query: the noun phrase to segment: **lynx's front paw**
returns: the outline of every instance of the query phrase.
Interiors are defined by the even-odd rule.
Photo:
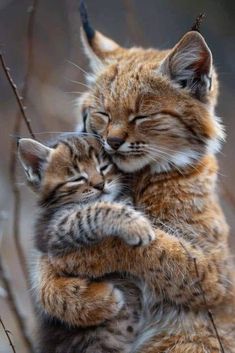
[[[124,231],[121,236],[124,241],[130,245],[134,246],[138,246],[147,245],[155,239],[155,232],[151,224],[148,219],[139,213],[135,211],[133,211],[133,215],[131,215],[129,222],[126,223]]]
[[[92,313],[93,319],[93,324],[100,324],[106,320],[109,320],[117,316],[120,311],[125,303],[124,297],[122,291],[117,288],[111,283],[99,282],[101,283],[93,283],[88,287],[88,291],[96,290],[93,299],[93,309]]]
[[[113,318],[117,315],[124,305],[124,297],[122,291],[116,288],[113,283],[105,282],[91,282],[88,280],[80,278],[55,276],[51,281],[47,281],[44,286],[41,287],[41,296],[40,301],[45,312],[53,317],[55,317],[61,321],[73,326],[79,326],[83,327],[100,325],[104,322]]]

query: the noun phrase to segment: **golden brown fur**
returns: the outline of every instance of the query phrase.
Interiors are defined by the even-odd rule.
[[[95,72],[91,80],[91,90],[80,99],[81,112],[86,122],[86,130],[100,134],[106,149],[120,169],[133,173],[132,187],[136,196],[135,205],[143,208],[155,221],[156,229],[156,240],[146,248],[133,249],[115,239],[107,239],[90,250],[90,257],[82,249],[64,259],[69,272],[79,275],[101,276],[108,272],[128,270],[133,274],[142,277],[156,293],[156,301],[161,306],[162,300],[172,306],[172,314],[176,305],[180,304],[178,315],[179,320],[173,326],[169,312],[163,316],[161,322],[156,321],[155,334],[142,345],[141,352],[156,353],[169,351],[174,352],[221,352],[219,341],[208,317],[208,307],[212,309],[225,352],[235,352],[234,289],[232,267],[227,243],[228,227],[219,205],[216,191],[217,163],[214,154],[218,149],[223,132],[214,112],[218,89],[216,74],[212,66],[212,55],[199,33],[189,32],[172,51],[162,51],[135,49],[126,50],[112,44],[109,51],[105,38],[95,32],[95,37],[85,44],[93,68]],[[153,116],[155,119],[144,120],[137,126],[129,119],[141,115]],[[122,143],[118,149],[109,144],[109,139],[114,137],[121,139]],[[137,147],[132,154],[131,146],[137,143],[143,145],[139,154]],[[186,158],[171,158],[176,151]],[[206,306],[200,287],[206,295]],[[210,84],[205,84],[204,75],[208,78]],[[182,74],[186,83],[176,76]],[[199,279],[195,266],[196,261]]]
[[[90,77],[91,89],[80,100],[81,112],[87,130],[97,133],[102,139],[105,148],[120,169],[133,175],[130,186],[134,192],[136,206],[145,209],[150,218],[154,219],[156,227],[156,240],[147,247],[133,248],[116,239],[108,238],[88,249],[79,249],[73,253],[51,260],[44,274],[56,271],[61,274],[65,271],[75,276],[99,277],[117,271],[126,271],[145,280],[153,292],[156,305],[162,309],[162,315],[156,316],[150,324],[152,332],[143,335],[135,349],[144,353],[156,353],[165,352],[186,353],[221,352],[220,345],[208,316],[208,307],[212,310],[223,345],[226,352],[235,352],[234,289],[229,252],[227,242],[228,228],[218,202],[216,193],[217,163],[213,154],[218,150],[219,140],[224,136],[221,127],[213,113],[217,95],[217,80],[212,64],[211,54],[204,40],[199,34],[192,32],[186,34],[177,46],[170,51],[145,50],[136,48],[125,50],[96,31],[94,37],[87,42],[84,35],[85,49],[90,58],[94,74]],[[121,144],[117,148],[112,145],[115,137]],[[201,290],[201,286],[206,296],[206,306]],[[196,261],[199,279],[195,266]]]
[[[185,342],[189,347],[189,351],[193,349],[193,339],[197,342],[198,347],[194,352],[203,352],[204,348],[211,352],[217,352],[211,349],[211,340],[216,348],[218,343],[210,323],[199,286],[193,258],[196,259],[200,278],[200,282],[205,293],[208,306],[213,310],[218,329],[229,352],[233,352],[234,337],[230,337],[235,326],[233,301],[234,295],[226,242],[228,229],[214,195],[216,164],[214,159],[207,157],[201,166],[188,172],[187,176],[176,173],[163,177],[149,178],[142,184],[142,176],[135,181],[140,188],[135,189],[137,193],[137,205],[146,206],[150,215],[156,215],[159,223],[167,221],[168,233],[161,230],[156,231],[157,237],[153,244],[145,248],[131,248],[113,239],[108,239],[90,250],[90,257],[84,249],[63,258],[54,264],[58,271],[60,265],[67,264],[66,271],[75,275],[85,274],[98,277],[110,272],[127,270],[131,273],[145,279],[151,288],[156,290],[156,301],[169,300],[173,303],[181,304],[188,308],[184,313],[184,307],[180,307],[186,318],[189,309],[192,316],[189,320],[192,326],[187,323],[183,330],[180,323],[176,325],[175,330],[181,335],[167,339],[166,334],[161,347],[161,338],[162,332],[156,335],[156,343],[151,344],[151,349],[146,347],[146,352],[164,352],[163,348],[174,346],[178,342]],[[182,344],[182,349],[175,346],[175,352],[184,352],[186,346]],[[141,194],[142,185],[149,185],[142,196]],[[158,202],[154,202],[154,194]],[[222,319],[226,314],[226,320]],[[167,320],[166,316],[161,320]],[[139,200],[139,191],[141,196]]]

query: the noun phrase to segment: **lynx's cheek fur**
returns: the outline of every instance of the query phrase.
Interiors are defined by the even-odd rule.
[[[154,75],[154,71],[147,75],[145,66],[137,71],[120,69],[117,82],[112,82],[112,87],[102,78],[110,73],[108,67],[97,80],[98,87],[102,87],[102,94],[97,87],[94,93],[95,98],[91,97],[91,106],[87,110],[87,120],[86,129],[100,135],[105,149],[110,154],[117,165],[123,170],[128,172],[140,169],[150,164],[160,171],[168,171],[175,168],[183,168],[196,162],[208,152],[216,152],[220,145],[220,141],[223,137],[223,133],[218,122],[216,122],[204,103],[197,101],[189,95],[187,91],[181,91],[164,78]],[[122,90],[126,79],[130,88]],[[104,102],[96,108],[97,101]]]
[[[223,130],[219,121],[214,115],[218,86],[216,74],[212,65],[212,54],[200,33],[188,32],[172,50],[160,51],[151,49],[146,51],[140,48],[125,49],[117,46],[109,52],[105,52],[101,60],[103,64],[101,68],[95,70],[90,92],[86,92],[80,99],[81,110],[80,115],[87,131],[91,131],[101,136],[104,147],[119,167],[126,172],[138,170],[150,164],[154,170],[161,172],[188,166],[200,160],[205,154],[217,152],[224,137]],[[91,62],[95,59],[91,56]]]

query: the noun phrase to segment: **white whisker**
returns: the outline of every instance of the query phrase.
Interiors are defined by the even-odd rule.
[[[86,75],[90,75],[90,73],[89,73],[82,68],[80,66],[69,60],[66,60],[68,63],[72,65],[78,69]]]

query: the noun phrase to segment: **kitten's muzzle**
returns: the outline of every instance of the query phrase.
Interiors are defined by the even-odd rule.
[[[93,185],[94,188],[100,191],[103,191],[104,189],[105,184],[106,183],[103,182],[99,183],[95,185]]]

